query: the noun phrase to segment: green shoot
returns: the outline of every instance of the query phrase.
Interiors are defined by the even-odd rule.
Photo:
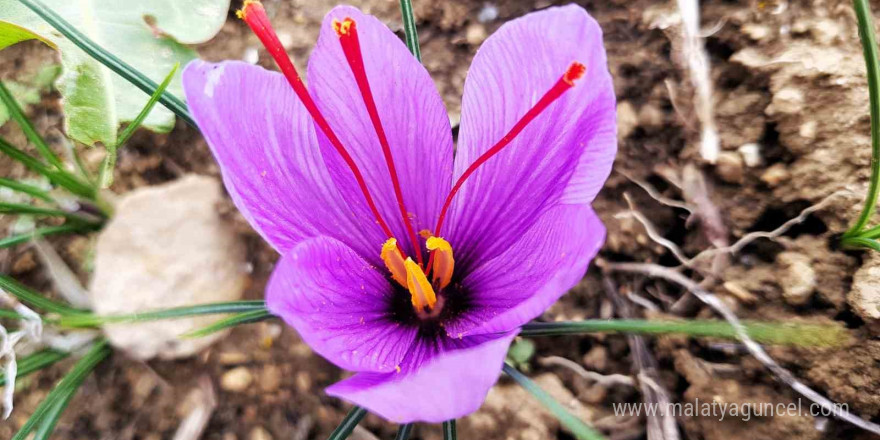
[[[444,436],[444,440],[457,440],[456,427],[456,420],[450,420],[442,423],[442,428]]]
[[[234,301],[172,308],[140,313],[102,316],[89,313],[63,316],[56,321],[59,326],[70,328],[95,327],[107,324],[150,321],[166,319],[172,319],[193,316],[217,314],[229,314],[249,312],[266,312],[264,301]]]
[[[18,0],[42,18],[60,33],[93,58],[149,95],[153,94],[160,87],[157,83],[145,76],[136,69],[121,60],[100,46],[83,34],[44,4],[39,0]],[[159,102],[187,122],[191,127],[198,128],[194,120],[189,113],[185,103],[179,98],[166,91],[160,94]]]
[[[24,114],[21,108],[1,80],[0,82],[0,100],[5,105],[13,119],[16,121],[28,139],[36,148],[46,161],[59,170],[63,169],[63,165],[58,157],[54,154],[41,136],[36,131],[33,126]]]
[[[400,0],[400,6],[405,36],[405,41],[408,48],[419,62],[421,62],[421,57],[420,48],[412,4],[412,0]]]
[[[710,337],[734,340],[738,340],[736,329],[730,324],[724,321],[706,320],[656,320],[585,320],[568,322],[529,323],[524,326],[520,334],[524,337],[550,336],[592,333],[617,333],[651,335],[675,334],[693,337]],[[744,322],[745,328],[751,338],[758,342],[766,344],[802,346],[841,346],[850,338],[847,330],[836,325],[781,323]]]
[[[21,358],[17,363],[17,371],[16,378],[20,379],[34,372],[50,366],[68,357],[70,353],[50,349],[46,349]],[[0,375],[0,386],[5,386],[6,379],[5,375]]]
[[[24,440],[39,425],[46,423],[52,424],[53,429],[66,404],[92,370],[112,352],[106,341],[98,341],[90,349],[59,382],[41,403],[20,430],[13,436],[12,440]],[[41,427],[40,432],[46,429]]]
[[[191,332],[186,333],[181,337],[188,338],[195,338],[202,337],[230,328],[240,325],[259,322],[269,319],[273,317],[266,309],[259,309],[251,311],[236,314],[220,320],[208,326]]]
[[[173,68],[154,92],[146,104],[134,120],[125,129],[119,136],[116,145],[107,145],[107,154],[101,165],[99,173],[98,183],[101,188],[107,188],[112,184],[113,174],[117,158],[118,148],[122,147],[133,134],[140,126],[152,110],[171,82],[179,67],[178,63]]]
[[[348,437],[358,424],[366,415],[367,411],[361,407],[355,406],[345,417],[340,424],[331,434],[328,438],[328,440],[344,440]]]
[[[50,203],[54,202],[50,195],[44,190],[35,186],[17,181],[0,177],[0,187],[6,187],[14,191],[29,195],[33,197]]]
[[[545,407],[579,440],[602,440],[603,436],[580,420],[568,411],[550,395],[536,384],[506,362],[503,366],[503,371],[517,382],[521,386],[532,395]]]
[[[0,240],[0,249],[1,249],[28,242],[35,238],[50,235],[69,233],[83,233],[92,231],[98,228],[95,226],[72,223],[58,226],[54,226],[40,227],[28,232],[18,234],[7,237]]]
[[[400,426],[394,440],[408,440],[410,436],[414,426],[414,424],[410,423],[408,424],[404,424]]]
[[[12,214],[56,217],[60,217],[83,224],[99,225],[101,219],[92,219],[78,214],[57,209],[37,207],[31,205],[14,203],[0,202],[0,214]]]
[[[0,153],[4,154],[15,160],[20,162],[33,171],[43,175],[53,183],[66,189],[72,193],[83,198],[92,199],[95,197],[95,189],[90,185],[82,181],[75,176],[61,169],[57,169],[51,168],[0,138]]]
[[[81,315],[87,313],[86,311],[73,308],[62,303],[46,298],[14,280],[10,277],[4,274],[0,274],[0,289],[8,293],[29,307],[33,307],[51,313],[55,313],[63,317],[68,316]]]
[[[872,154],[870,183],[864,206],[860,215],[854,224],[841,238],[841,244],[846,247],[865,247],[880,251],[880,247],[874,239],[880,234],[880,228],[876,227],[864,232],[864,230],[871,218],[875,214],[877,201],[880,194],[880,60],[872,16],[868,0],[853,0],[854,8],[858,23],[859,34],[862,42],[867,74],[870,104],[871,124],[871,138]]]

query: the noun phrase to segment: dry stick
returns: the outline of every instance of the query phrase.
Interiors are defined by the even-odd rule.
[[[200,377],[198,381],[198,386],[189,394],[195,398],[196,403],[180,424],[173,437],[173,440],[197,440],[201,438],[217,405],[216,394],[212,383],[209,377],[206,375]]]
[[[701,125],[700,153],[702,158],[709,163],[715,163],[719,153],[719,135],[714,121],[712,91],[712,84],[709,71],[710,67],[707,54],[703,45],[699,27],[699,7],[698,0],[677,0],[678,7],[682,18],[682,52],[691,81],[695,89],[694,104],[697,116]]]
[[[703,302],[715,310],[724,319],[733,326],[739,339],[750,353],[784,383],[800,394],[817,404],[834,416],[872,433],[880,435],[880,425],[870,422],[841,409],[834,402],[815,391],[799,380],[790,372],[781,366],[769,356],[763,348],[749,336],[738,318],[723,301],[713,294],[700,287],[698,283],[667,267],[648,263],[606,263],[603,269],[610,272],[620,272],[640,274],[656,278],[661,278],[682,286]]]
[[[668,393],[653,379],[659,376],[657,363],[651,354],[645,341],[644,337],[636,335],[628,335],[627,339],[633,356],[633,369],[637,371],[637,377],[639,381],[639,388],[644,400],[647,405],[668,408],[671,403]],[[647,415],[647,434],[648,440],[679,440],[680,436],[674,415],[665,411],[658,413]],[[618,315],[623,318],[630,318],[634,315],[630,304],[619,295],[617,287],[609,276],[603,276],[603,288],[616,307]]]
[[[685,210],[692,215],[694,214],[695,208],[685,202],[669,198],[662,195],[659,191],[646,181],[637,178],[622,170],[614,170],[641,188],[653,199],[659,203],[667,206]]]
[[[60,295],[74,307],[86,309],[91,307],[91,305],[87,291],[82,285],[74,272],[64,261],[53,247],[44,239],[37,237],[33,242],[37,255],[47,269],[48,275]]]
[[[839,190],[829,195],[817,203],[804,209],[795,217],[787,221],[777,228],[768,232],[761,231],[749,233],[745,235],[732,245],[726,247],[704,250],[691,259],[692,261],[713,256],[717,254],[735,254],[739,252],[746,246],[757,239],[764,238],[774,240],[782,235],[792,227],[805,221],[807,217],[813,213],[823,209],[835,198],[844,195],[853,194],[848,190]]]
[[[557,356],[548,356],[538,359],[538,363],[543,366],[559,366],[570,370],[581,377],[587,380],[592,381],[604,386],[623,385],[632,387],[636,385],[632,377],[621,374],[614,374],[606,375],[596,372],[587,370],[577,363],[565,358]]]

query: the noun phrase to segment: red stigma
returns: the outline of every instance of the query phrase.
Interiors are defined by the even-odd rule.
[[[563,80],[567,83],[573,86],[575,81],[583,77],[583,76],[586,71],[586,66],[578,62],[573,62],[568,68],[563,76]]]
[[[393,237],[392,232],[381,216],[369,191],[361,172],[352,158],[331,128],[329,124],[318,108],[305,86],[272,27],[270,22],[261,3],[255,0],[246,0],[241,10],[237,11],[237,16],[246,22],[251,29],[255,33],[276,63],[302,103],[313,119],[348,166],[363,194],[369,207],[383,231],[389,238]]]
[[[515,123],[508,133],[504,135],[500,141],[490,148],[471,164],[458,179],[447,197],[441,210],[434,233],[435,236],[441,236],[441,231],[447,212],[452,200],[466,180],[481,166],[507,146],[517,136],[523,131],[525,127],[568,90],[574,86],[574,82],[582,77],[585,72],[585,66],[577,61],[571,63],[564,73],[557,81],[538,101],[533,107],[528,110],[522,118]],[[427,266],[431,268],[431,258]]]
[[[419,265],[423,266],[422,255],[418,241],[404,202],[402,191],[389,143],[370,87],[365,68],[357,30],[357,24],[353,19],[346,17],[343,21],[333,20],[333,27],[337,34],[346,59],[351,69],[379,141],[389,173],[400,214],[410,239]]]

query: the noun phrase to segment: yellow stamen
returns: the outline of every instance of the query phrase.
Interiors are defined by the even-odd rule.
[[[407,271],[401,254],[398,248],[396,239],[392,237],[387,240],[382,246],[381,257],[386,266],[391,274],[393,279],[398,282],[401,286],[407,287]]]
[[[338,36],[344,36],[349,34],[351,27],[354,22],[352,19],[347,17],[341,23],[337,18],[332,21],[333,30],[334,29]]]
[[[433,288],[427,279],[421,267],[410,258],[407,258],[404,263],[406,268],[407,280],[406,286],[410,293],[412,303],[417,312],[422,312],[426,310],[432,310],[437,301]]]
[[[429,237],[426,242],[427,249],[434,252],[433,256],[432,277],[435,285],[440,289],[444,288],[450,283],[454,268],[454,263],[453,252],[450,244],[445,240],[439,237]]]
[[[260,1],[256,0],[245,0],[242,6],[242,8],[236,11],[236,16],[240,19],[244,20],[247,14],[249,7],[254,7],[251,5],[256,5],[262,7]]]

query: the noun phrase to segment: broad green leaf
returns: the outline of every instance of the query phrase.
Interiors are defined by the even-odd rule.
[[[160,81],[176,63],[184,64],[196,57],[196,53],[176,40],[187,42],[206,41],[216,34],[225,19],[230,0],[196,0],[189,2],[174,0],[146,0],[135,2],[124,0],[44,0],[45,4],[98,44],[155,81]],[[101,141],[106,145],[116,145],[119,124],[134,120],[150,97],[93,59],[17,0],[0,0],[0,26],[6,26],[10,23],[25,29],[35,38],[43,36],[43,40],[55,44],[61,52],[64,70],[57,84],[63,100],[67,133],[72,138],[89,146]],[[174,124],[174,115],[165,108],[156,108],[145,120],[143,126],[159,132],[169,132]],[[172,94],[183,96],[179,72],[168,89]],[[0,49],[14,43],[13,39],[0,40]]]
[[[4,48],[13,44],[23,41],[34,39],[38,39],[51,46],[55,47],[51,41],[25,28],[12,23],[4,22],[0,22],[0,49]]]

